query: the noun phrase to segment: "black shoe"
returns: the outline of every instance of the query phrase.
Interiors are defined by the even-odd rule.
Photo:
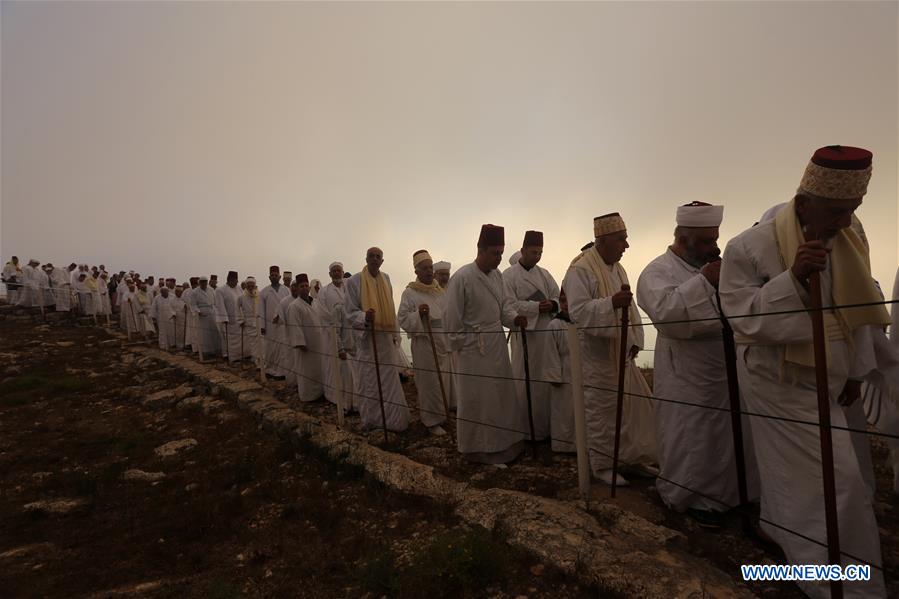
[[[689,508],[686,512],[688,516],[692,518],[700,527],[712,530],[718,530],[722,528],[724,524],[724,517],[722,513],[710,510],[702,510]]]

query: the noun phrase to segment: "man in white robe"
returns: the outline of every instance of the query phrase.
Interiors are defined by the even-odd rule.
[[[338,394],[342,392],[342,403],[345,413],[358,411],[360,402],[355,394],[353,370],[354,362],[348,359],[355,350],[353,329],[348,325],[345,315],[345,284],[343,264],[335,261],[329,265],[330,283],[322,289],[315,303],[320,313],[322,323],[325,328],[323,332],[326,341],[328,357],[322,362],[327,384],[326,395],[330,401],[336,403]],[[334,368],[335,351],[338,362],[338,369]]]
[[[15,306],[18,302],[19,293],[22,285],[22,281],[24,276],[23,271],[19,264],[19,260],[17,256],[12,256],[10,261],[5,264],[2,273],[2,278],[7,290],[7,303]]]
[[[550,400],[553,386],[547,382],[554,341],[547,331],[554,314],[558,312],[559,288],[554,278],[549,272],[538,265],[543,253],[543,233],[538,231],[526,231],[518,261],[503,272],[503,278],[506,294],[512,298],[516,312],[527,317],[528,326],[525,330],[528,338],[528,363],[529,367],[532,411],[536,440],[543,440],[551,436]],[[520,329],[513,328],[511,339],[511,362],[519,395],[526,398],[526,388],[524,362],[524,353]]]
[[[184,288],[180,285],[176,285],[174,289],[174,294],[169,294],[170,305],[172,317],[172,321],[173,335],[170,341],[171,345],[174,349],[181,350],[185,349],[185,342],[187,335],[186,325],[187,325],[188,310],[187,305],[183,298]]]
[[[238,284],[238,273],[234,271],[229,271],[226,278],[226,286],[214,290],[215,304],[215,317],[222,341],[222,357],[232,363],[242,359],[241,350],[241,328],[238,323],[238,301],[242,293]]]
[[[270,267],[269,279],[271,284],[260,292],[260,302],[263,343],[265,347],[264,365],[267,376],[277,379],[285,378],[286,372],[281,365],[284,361],[286,332],[283,321],[280,320],[279,309],[281,301],[290,296],[289,288],[281,284],[280,266],[274,265]]]
[[[28,307],[39,306],[38,299],[38,282],[37,269],[40,264],[38,260],[32,258],[22,269],[22,284],[17,302],[21,306]]]
[[[51,288],[52,286],[55,302],[55,310],[59,312],[66,312],[70,311],[72,302],[71,293],[72,293],[68,275],[66,271],[62,269],[53,268],[49,273]]]
[[[192,290],[189,300],[189,307],[195,319],[195,340],[201,360],[218,355],[220,350],[220,338],[215,321],[215,295],[213,290],[208,287],[208,277],[203,276],[198,279],[198,287]]]
[[[98,284],[98,288],[100,299],[98,309],[98,315],[108,316],[112,314],[111,305],[111,299],[109,293],[109,284],[108,273],[101,270],[99,275]]]
[[[456,352],[451,350],[448,343],[446,344],[448,369],[447,385],[446,392],[447,390],[450,411],[455,412],[457,404],[456,391],[454,385],[454,378],[451,374],[457,371],[457,356]],[[439,261],[434,264],[434,277],[440,287],[446,291],[451,274],[451,263],[447,261]]]
[[[195,289],[199,286],[199,277],[189,277],[188,284],[185,288],[182,297],[188,307],[187,324],[187,331],[186,344],[190,346],[190,351],[197,354],[199,345],[197,331],[198,331],[197,318],[194,312],[191,308],[190,297]]]
[[[871,152],[858,148],[831,146],[815,151],[792,202],[771,219],[741,233],[727,244],[720,280],[722,307],[737,335],[740,386],[750,418],[754,446],[761,478],[761,528],[781,546],[790,564],[828,564],[826,533],[819,427],[763,417],[785,418],[817,423],[819,419],[811,320],[809,290],[811,273],[819,273],[823,307],[880,302],[870,271],[868,252],[853,212],[861,205],[871,173]],[[870,492],[866,486],[850,433],[833,427],[832,434],[837,516],[843,565],[857,561],[844,555],[851,554],[875,566],[882,566],[879,535]],[[844,428],[847,424],[841,405],[857,402],[862,378],[874,366],[859,359],[854,349],[866,347],[862,337],[869,326],[883,326],[890,321],[883,305],[824,310],[831,426]],[[843,582],[844,597],[885,597],[883,573],[872,566],[869,582]],[[827,582],[799,582],[800,588],[811,597],[822,598],[831,596]]]
[[[142,329],[139,328],[139,321],[137,317],[137,311],[135,295],[136,291],[136,285],[130,278],[125,280],[125,290],[120,294],[121,298],[121,304],[120,319],[122,322],[124,330],[129,334],[140,334]]]
[[[620,260],[628,246],[626,225],[617,212],[594,218],[595,244],[580,254],[572,263],[563,281],[567,296],[572,320],[577,324],[581,348],[589,460],[594,474],[602,483],[611,484],[612,478],[619,372],[621,310],[629,310],[629,320],[619,459],[619,467],[645,467],[657,461],[653,408],[648,385],[633,361],[643,346],[643,332],[639,313],[633,304],[631,291],[621,288],[629,282]],[[627,480],[618,473],[617,485],[627,484]]]
[[[400,342],[390,277],[379,269],[384,261],[381,248],[373,247],[366,252],[366,267],[346,282],[346,317],[358,334],[356,338],[356,392],[359,397],[362,426],[367,429],[382,428],[381,404],[382,400],[387,430],[400,432],[407,429],[409,421],[409,411],[399,377],[399,370],[403,363],[399,354]],[[380,368],[376,369],[372,338],[373,334],[376,341]],[[379,395],[377,378],[379,372],[383,396]]]
[[[501,273],[497,270],[504,250],[504,228],[488,224],[482,226],[477,245],[476,261],[459,268],[448,283],[444,324],[450,347],[458,353],[458,364],[454,382],[457,390],[457,446],[462,456],[471,461],[495,464],[510,462],[522,452],[528,429],[526,399],[517,393],[503,327],[527,326],[527,318],[516,314],[512,298],[506,294]]]
[[[168,288],[166,287],[161,287],[157,296],[152,300],[149,314],[155,325],[157,330],[158,342],[159,348],[168,351],[173,347],[176,334],[176,330],[174,325],[175,315]]]
[[[88,272],[79,269],[73,288],[78,298],[79,311],[83,315],[92,315],[94,307],[91,292],[87,284]],[[139,307],[135,305],[135,309],[139,312]],[[142,321],[139,317],[137,322],[141,323]]]
[[[398,323],[411,339],[413,368],[421,421],[433,435],[441,436],[447,433],[441,425],[445,423],[448,417],[444,403],[443,393],[448,391],[447,381],[449,364],[446,349],[446,337],[443,324],[446,305],[445,290],[436,283],[433,274],[433,261],[426,249],[413,253],[413,266],[417,279],[409,283],[403,292],[397,316]],[[438,378],[438,365],[444,386]],[[427,323],[429,323],[433,337],[429,334]],[[438,361],[435,365],[435,348]]]
[[[246,277],[244,293],[238,299],[238,324],[242,338],[242,352],[241,360],[248,358],[257,363],[259,358],[260,345],[259,341],[262,324],[261,319],[261,311],[259,294],[254,277]]]
[[[38,290],[37,294],[38,302],[38,306],[48,307],[54,305],[54,300],[50,284],[49,276],[45,266],[36,269],[37,285]]]
[[[321,323],[318,312],[313,306],[308,275],[301,273],[297,275],[298,297],[289,304],[287,318],[287,332],[290,346],[294,353],[299,400],[303,402],[311,402],[321,399],[325,391],[322,367],[322,360],[325,354]]]
[[[637,303],[654,323],[658,333],[654,357],[654,394],[661,399],[655,405],[660,472],[655,486],[666,505],[680,512],[687,511],[702,527],[719,528],[723,525],[723,513],[740,504],[739,490],[722,335],[716,296],[721,264],[717,242],[724,207],[694,202],[677,208],[674,243],[643,270],[637,284]],[[757,471],[749,435],[749,421],[744,418],[744,447],[749,499],[757,497]],[[663,325],[660,321],[694,321]],[[672,403],[665,399],[692,404]]]

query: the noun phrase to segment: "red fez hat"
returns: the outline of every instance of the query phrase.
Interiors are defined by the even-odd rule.
[[[872,163],[873,154],[868,150],[856,147],[835,145],[833,146],[827,146],[816,150],[811,160],[812,163],[827,168],[842,170],[862,170],[868,168]]]
[[[189,280],[190,283],[197,283],[199,279],[197,278],[199,277],[190,277]]]
[[[280,267],[276,265],[272,265],[274,266],[270,266],[269,272],[272,273],[280,273]]]
[[[227,276],[228,279],[235,278],[239,277],[237,271],[228,271]]]
[[[308,284],[309,280],[307,273],[299,273],[296,278],[297,283],[307,282]]]
[[[530,230],[526,231],[522,245],[522,247],[532,246],[536,246],[543,247],[544,243],[543,238],[543,232]]]
[[[478,247],[501,246],[505,246],[504,237],[504,229],[502,226],[498,226],[491,224],[483,224],[481,230],[477,245]]]

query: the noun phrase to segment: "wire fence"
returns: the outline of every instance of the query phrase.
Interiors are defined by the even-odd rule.
[[[245,323],[257,323],[249,328],[256,330],[257,353],[262,352],[258,348],[270,344],[278,344],[287,355],[299,352],[298,348],[283,339],[289,327],[299,327],[307,331],[326,330],[340,339],[350,329],[353,336],[361,337],[362,332],[400,335],[399,331],[389,331],[351,326],[346,318],[340,318],[337,324],[322,322],[295,323],[285,321],[273,324],[270,318],[263,327],[260,314],[241,315],[240,319]],[[328,395],[337,391],[350,396],[354,404],[356,400],[379,402],[392,406],[409,409],[404,399],[400,403],[388,398],[361,393],[359,384],[352,389],[343,389],[328,381],[312,379],[296,367],[296,355],[294,360],[278,363],[277,369],[321,385]],[[162,348],[171,350],[187,344],[205,331],[220,337],[222,333],[214,318],[206,317],[206,328],[199,324],[196,313],[196,307],[187,302],[183,310],[182,335],[179,343],[177,328],[174,332],[174,347]],[[622,393],[627,396],[656,402],[680,405],[693,409],[703,409],[734,414],[735,409],[670,398],[660,397],[655,394],[642,394],[610,387],[585,384],[583,388],[612,393]],[[553,381],[536,378],[526,378],[452,370],[448,368],[431,368],[413,365],[412,372],[426,372],[449,377],[473,377],[505,380],[516,383],[547,384],[570,384],[570,381]],[[442,417],[451,422],[482,426],[520,435],[526,440],[530,435],[530,431],[462,418],[457,414],[452,417],[443,410],[431,410],[420,405],[418,411]],[[159,327],[160,323],[140,322],[138,317],[153,307],[152,303],[137,314],[120,313],[121,323],[132,333],[140,335],[151,333],[150,329]],[[743,516],[752,514],[746,505],[729,505],[714,497],[658,474],[657,478],[719,505]],[[346,355],[346,360],[357,365],[378,366],[389,373],[406,369],[408,364],[364,358],[351,352]],[[741,408],[737,413],[750,418],[770,419],[805,426],[822,427],[821,422],[753,412]],[[478,329],[468,328],[456,331],[447,331],[437,327],[433,331],[433,335],[447,337],[452,335],[509,334],[508,330],[500,325],[490,329]],[[760,516],[759,521],[819,546],[828,547],[827,542],[813,538],[802,532],[791,529]],[[899,438],[898,434],[831,424],[831,429],[895,440]],[[721,321],[718,317],[695,319],[680,319],[664,321],[630,323],[630,327],[640,327],[648,325],[659,326],[714,321]],[[725,320],[763,317],[814,312],[810,308],[750,314],[728,315]],[[843,310],[871,306],[896,304],[898,300],[893,299],[877,302],[843,305],[825,306],[821,310]],[[895,572],[885,571],[883,567],[841,550],[840,555],[861,564],[869,565],[874,569],[895,576]],[[315,356],[322,361],[335,358],[335,352],[313,348],[310,344],[304,353]],[[578,332],[591,330],[620,328],[620,324],[584,327],[577,326]],[[616,457],[590,445],[588,452],[611,459]],[[527,333],[559,333],[558,329],[548,328],[527,329]],[[32,293],[49,291],[59,293],[59,288],[32,287]],[[565,443],[573,443],[573,439],[561,439],[550,436],[550,440]],[[232,319],[237,319],[237,314],[227,314],[229,325]],[[639,464],[628,464],[618,459],[624,466],[639,467]],[[257,366],[262,370],[266,366],[263,359]],[[71,290],[72,294],[85,294],[84,291]],[[120,310],[124,310],[126,304],[119,302]],[[264,327],[267,334],[259,334]],[[378,352],[388,354],[387,349]],[[177,322],[178,314],[172,316]],[[250,357],[259,360],[259,355]],[[369,423],[373,428],[378,425]],[[359,344],[362,339],[355,339]],[[188,339],[188,329],[191,333]],[[247,341],[249,345],[255,342]],[[154,329],[153,334],[159,333]]]

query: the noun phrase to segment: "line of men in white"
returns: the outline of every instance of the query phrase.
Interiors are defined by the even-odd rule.
[[[637,302],[659,329],[653,370],[656,401],[633,361],[643,346],[642,321],[619,259],[629,246],[626,226],[618,212],[594,218],[594,238],[571,263],[560,288],[551,274],[540,266],[544,235],[530,230],[507,270],[498,272],[506,242],[502,226],[483,225],[477,245],[477,258],[450,276],[450,263],[434,261],[425,249],[413,253],[415,280],[406,286],[397,311],[379,247],[368,249],[364,270],[346,279],[341,262],[329,265],[330,283],[316,294],[305,274],[282,280],[277,265],[270,268],[270,284],[260,294],[252,277],[239,286],[237,272],[229,272],[226,287],[213,289],[205,276],[182,288],[170,278],[149,290],[135,278],[123,280],[120,301],[123,327],[137,333],[156,328],[161,348],[182,347],[235,359],[257,356],[270,376],[296,379],[300,400],[337,399],[336,389],[346,390],[345,408],[359,411],[364,428],[380,428],[379,377],[388,429],[403,432],[410,419],[397,370],[402,364],[399,329],[409,334],[422,423],[439,436],[447,419],[428,330],[432,336],[451,410],[457,409],[457,448],[469,460],[499,464],[517,458],[529,433],[521,330],[527,330],[534,426],[538,440],[550,439],[554,451],[573,451],[574,433],[566,323],[576,322],[580,338],[590,465],[596,478],[610,484],[622,309],[630,315],[621,458],[626,465],[660,465],[657,489],[667,505],[711,527],[720,523],[720,513],[739,502],[719,314],[740,315],[730,321],[737,336],[739,377],[744,411],[774,417],[743,416],[750,500],[761,500],[762,530],[781,546],[792,564],[827,563],[826,548],[790,532],[826,541],[819,428],[781,420],[818,421],[810,316],[809,276],[819,272],[824,306],[878,303],[883,297],[870,273],[868,244],[854,211],[860,206],[871,174],[871,152],[857,148],[830,145],[815,152],[792,202],[771,208],[756,225],[729,241],[721,261],[717,241],[724,207],[695,202],[678,208],[673,244],[643,270],[637,285]],[[899,430],[899,344],[885,336],[890,317],[882,304],[825,311],[833,426],[864,429],[866,417],[858,399],[861,381],[866,379],[887,393],[888,426]],[[833,438],[841,551],[879,567],[882,562],[873,505],[874,479],[866,435],[835,429]],[[873,569],[871,581],[846,584],[846,597],[881,597],[886,593],[881,572]],[[810,597],[830,596],[826,584],[800,583]],[[503,327],[511,329],[511,360]]]

